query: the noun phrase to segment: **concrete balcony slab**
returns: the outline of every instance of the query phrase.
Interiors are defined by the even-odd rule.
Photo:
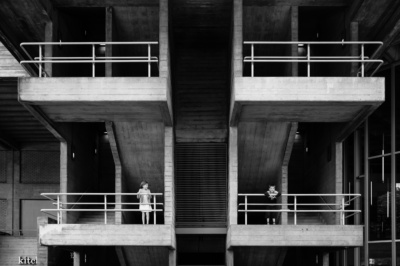
[[[230,225],[227,235],[227,244],[228,248],[235,247],[243,247],[250,246],[254,247],[259,246],[295,246],[304,247],[308,246],[317,247],[359,247],[363,245],[363,225],[298,225]]]
[[[295,122],[335,122],[358,123],[385,101],[385,87],[384,78],[376,77],[368,77],[364,78],[350,77],[235,77],[232,86],[230,118],[230,123],[233,127],[239,122],[245,121],[250,122],[264,121]]]
[[[126,77],[104,77],[90,78],[86,77],[76,78],[66,77],[68,78],[19,78],[19,101],[26,104],[38,106],[53,122],[91,122],[114,121],[145,121],[158,122],[163,121],[168,126],[172,125],[172,103],[169,79],[156,77],[150,78]]]
[[[56,224],[39,224],[39,236],[40,244],[46,246],[142,246],[167,247],[175,250],[176,243],[175,236],[175,228],[170,225],[127,225],[129,224],[119,225],[75,224],[64,224],[60,225]]]

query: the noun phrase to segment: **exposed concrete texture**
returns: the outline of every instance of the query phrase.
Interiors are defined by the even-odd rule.
[[[323,246],[336,247],[363,246],[363,226],[357,226],[349,225],[345,226],[315,225],[230,225],[227,236],[227,240],[228,248],[246,246]]]
[[[229,144],[229,169],[228,192],[229,201],[228,206],[228,223],[229,225],[238,223],[238,133],[237,127],[230,127]]]
[[[85,122],[106,121],[104,120],[117,121],[164,121],[167,125],[171,125],[172,121],[172,113],[170,101],[168,79],[166,78],[133,78],[101,77],[97,78],[24,78],[19,80],[19,101],[35,105],[39,105],[43,111],[51,120],[61,122],[69,122],[74,121]]]
[[[79,224],[65,224],[61,225],[50,224],[46,225],[40,225],[39,230],[40,244],[48,246],[119,246],[153,246],[175,248],[174,235],[175,237],[175,228],[170,225],[101,225]]]
[[[239,121],[255,121],[259,120],[270,121],[326,122],[348,122],[353,120],[359,113],[364,108],[372,106],[376,108],[385,100],[384,91],[384,78],[321,77],[313,77],[309,78],[305,77],[268,77],[258,78],[236,77],[234,80],[234,90],[231,96],[233,107],[231,114],[230,121],[231,125],[235,124]]]
[[[169,225],[175,226],[175,184],[174,179],[175,181],[174,174],[174,145],[173,128],[169,127],[165,127],[165,139],[164,143],[165,147],[164,152],[164,224]]]
[[[0,41],[0,77],[25,77],[29,76],[29,75],[13,56],[11,54],[4,46]]]

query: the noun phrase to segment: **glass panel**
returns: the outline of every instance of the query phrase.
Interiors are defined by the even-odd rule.
[[[400,166],[400,155],[396,155],[396,201],[395,199],[396,205],[396,239],[400,239]],[[400,253],[398,253],[398,256],[400,256]]]
[[[56,220],[56,216],[52,215],[57,213],[53,212],[48,214],[41,212],[41,209],[54,209],[55,207],[50,200],[21,200],[21,227],[22,235],[27,236],[37,236],[37,217],[44,216],[52,218]]]
[[[379,158],[370,160],[370,177],[369,192],[370,196],[369,200],[370,206],[370,240],[380,240],[391,239],[391,229],[390,206],[390,190],[391,186],[390,171],[390,156],[385,158]],[[371,191],[372,193],[372,201],[371,198]]]
[[[376,243],[372,244],[373,243],[369,244],[369,264],[366,265],[370,265],[389,266],[392,266],[391,259],[391,243]]]
[[[385,102],[370,116],[369,121],[369,149],[370,153],[369,156],[374,156],[379,155],[383,153],[390,153],[390,122],[391,117],[390,102],[390,76],[388,71],[384,72],[386,86],[385,95]]]

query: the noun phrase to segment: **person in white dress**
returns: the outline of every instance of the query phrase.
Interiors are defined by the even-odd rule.
[[[140,185],[140,188],[138,192],[137,198],[140,199],[140,203],[139,208],[142,213],[142,223],[145,224],[149,224],[149,219],[150,215],[149,214],[152,210],[151,204],[151,200],[152,196],[150,191],[148,188],[149,185],[147,181],[142,181]]]

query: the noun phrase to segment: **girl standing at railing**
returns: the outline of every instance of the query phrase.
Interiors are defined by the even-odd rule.
[[[141,199],[140,200],[140,205],[139,209],[141,210],[142,214],[142,223],[145,224],[149,224],[149,214],[152,210],[152,208],[150,204],[151,202],[151,198],[152,198],[150,190],[148,189],[148,185],[149,186],[147,181],[142,181],[140,185],[140,188],[138,192],[137,198]],[[147,219],[147,223],[146,221]]]
[[[269,188],[264,194],[266,197],[266,204],[267,202],[266,209],[267,211],[265,217],[267,221],[267,224],[270,224],[270,219],[272,220],[272,224],[276,225],[276,221],[275,221],[277,216],[275,212],[268,212],[268,210],[276,210],[277,204],[277,200],[281,195],[281,193],[276,190],[275,189],[275,185],[270,185]]]

